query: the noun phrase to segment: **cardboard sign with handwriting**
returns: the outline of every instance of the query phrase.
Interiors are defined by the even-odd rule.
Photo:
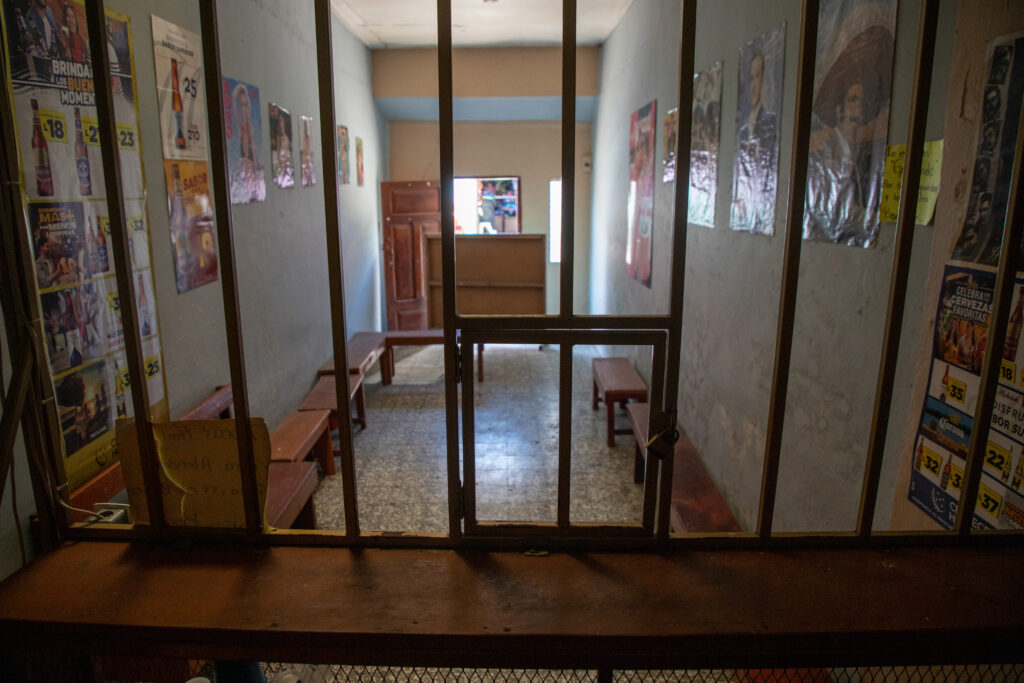
[[[168,526],[220,528],[246,528],[235,424],[234,420],[196,420],[152,424],[160,466],[159,474],[165,520]],[[149,518],[135,420],[117,420],[117,443],[134,521],[138,524],[149,524]],[[263,418],[252,418],[252,426],[259,507],[264,519],[270,457],[269,433]]]

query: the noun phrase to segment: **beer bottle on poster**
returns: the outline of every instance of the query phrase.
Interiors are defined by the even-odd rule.
[[[138,308],[141,331],[141,336],[146,337],[151,334],[150,314],[148,308],[148,302],[142,273],[138,274]]]
[[[169,214],[171,235],[175,251],[176,268],[179,292],[187,289],[187,282],[190,265],[190,251],[188,222],[184,204],[181,178],[178,164],[171,164],[172,192],[170,198]]]
[[[91,175],[88,154],[83,135],[81,117],[79,107],[74,108],[75,122],[75,143],[76,163],[81,194],[87,196],[92,194]]]
[[[946,389],[948,389],[949,379],[949,366],[947,363],[945,370],[941,383],[943,389],[939,397],[941,401],[946,401]]]
[[[1003,358],[1008,361],[1015,361],[1021,331],[1024,326],[1024,298],[1018,293],[1017,301],[1008,323],[1006,340],[1005,341]]]
[[[949,479],[951,474],[951,459],[952,455],[950,454],[947,458],[946,462],[942,471],[940,479],[940,486],[943,490],[947,488]]]
[[[97,217],[97,229],[96,244],[97,266],[94,272],[107,272],[109,269],[109,260],[106,239],[104,230],[102,229],[102,225]]]
[[[914,467],[916,470],[920,470],[922,466],[923,458],[923,440],[919,442],[916,452],[914,463]]]
[[[47,143],[43,133],[37,101],[34,97],[31,101],[33,120],[32,146],[37,184],[37,191],[40,196],[54,196],[54,188]]]
[[[1012,450],[1003,460],[1003,466],[1001,474],[1001,478],[1004,483],[1009,481],[1012,464]]]
[[[1015,490],[1020,490],[1021,483],[1024,478],[1024,454],[1019,458],[1017,467],[1014,472],[1013,478],[1010,486]]]
[[[173,110],[176,125],[175,146],[179,149],[186,149],[186,140],[183,133],[183,105],[179,90],[179,81],[178,66],[177,59],[171,59],[172,79],[172,112]]]

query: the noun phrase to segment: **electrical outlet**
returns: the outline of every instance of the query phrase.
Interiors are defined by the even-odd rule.
[[[97,503],[93,505],[94,512],[99,518],[98,522],[125,524],[131,523],[129,504],[113,503]]]

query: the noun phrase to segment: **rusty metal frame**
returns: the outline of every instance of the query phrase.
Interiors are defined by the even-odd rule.
[[[961,505],[954,532],[878,532],[871,529],[898,346],[936,26],[937,0],[923,0],[919,29],[906,170],[890,289],[886,332],[857,530],[839,533],[772,533],[799,269],[818,4],[803,0],[791,174],[774,372],[757,531],[744,533],[670,535],[667,511],[671,492],[672,454],[653,451],[661,467],[648,467],[641,524],[572,524],[569,519],[572,349],[575,344],[600,343],[654,346],[650,433],[675,424],[686,255],[687,183],[676,182],[673,227],[671,307],[668,315],[576,315],[573,311],[576,0],[563,0],[562,114],[563,218],[560,314],[551,316],[460,316],[455,308],[451,0],[437,0],[448,499],[449,534],[410,534],[359,532],[350,425],[341,419],[348,437],[342,439],[347,531],[255,533],[256,500],[223,147],[215,0],[201,0],[220,255],[245,494],[248,533],[168,528],[162,523],[114,134],[109,79],[95,79],[118,290],[124,305],[126,343],[152,526],[136,527],[68,528],[64,515],[52,513],[54,489],[34,480],[37,501],[51,495],[50,514],[56,517],[55,530],[77,539],[190,539],[199,534],[214,541],[303,546],[525,548],[541,544],[559,548],[608,549],[890,548],[899,546],[995,546],[1020,542],[1021,533],[998,531],[970,534],[971,505]],[[494,523],[475,520],[472,457],[466,457],[466,487],[462,487],[459,460],[458,368],[463,367],[467,453],[472,453],[473,344],[515,342],[560,344],[559,477],[558,520],[544,524]],[[1000,266],[962,501],[975,500],[1015,273],[1012,272],[1015,253],[1005,248]],[[322,140],[326,177],[337,176],[333,155],[333,68],[329,0],[315,0]],[[346,357],[341,240],[338,232],[339,191],[333,182],[325,186],[335,357]],[[1018,244],[1024,227],[1024,130],[1020,128],[1003,244]],[[683,0],[679,102],[691,100],[697,0]],[[101,74],[109,67],[104,46],[103,0],[86,0],[94,63]],[[27,437],[53,442],[56,424],[37,425]],[[689,158],[689,136],[678,136],[677,159]],[[690,127],[688,107],[680,107],[679,129]],[[33,296],[28,304],[30,324],[39,325]],[[17,250],[31,254],[26,235],[19,235]],[[339,412],[349,405],[347,392],[339,388]],[[53,463],[35,468],[45,473],[62,471]],[[31,272],[19,263],[20,276],[31,283]],[[34,402],[36,388],[28,387],[28,402]],[[43,401],[52,400],[44,381]]]
[[[239,462],[247,533],[256,535],[262,531],[262,512],[259,505],[254,459],[254,446],[248,399],[247,379],[245,370],[239,295],[234,251],[224,110],[221,88],[222,75],[219,50],[216,0],[204,0],[200,5],[202,49],[208,113],[211,162],[211,188],[213,196],[221,270],[220,275],[233,399]]]
[[[99,135],[108,214],[110,223],[114,265],[127,364],[150,524],[155,529],[161,529],[165,524],[159,480],[159,464],[150,418],[148,389],[128,242],[129,236],[123,201],[123,193],[111,81],[106,75],[110,73],[110,63],[108,55],[104,0],[86,0],[86,15],[94,73],[104,77],[94,77]]]

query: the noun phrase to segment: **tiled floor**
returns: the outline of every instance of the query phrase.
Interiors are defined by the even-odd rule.
[[[355,432],[357,490],[360,526],[365,531],[402,531],[444,533],[448,532],[443,360],[441,345],[400,349],[397,359],[395,381],[388,387],[381,386],[379,374],[371,374],[366,381],[368,429]],[[488,345],[485,352],[485,382],[475,384],[476,511],[478,520],[555,521],[557,494],[558,400],[558,347]],[[592,410],[590,360],[595,350],[577,346],[573,358],[572,452],[570,517],[573,522],[638,522],[641,516],[642,486],[633,483],[633,436],[618,436],[614,449],[605,445],[605,409]],[[319,529],[344,529],[341,473],[323,479],[315,495]],[[617,410],[619,427],[629,427],[624,411]]]

